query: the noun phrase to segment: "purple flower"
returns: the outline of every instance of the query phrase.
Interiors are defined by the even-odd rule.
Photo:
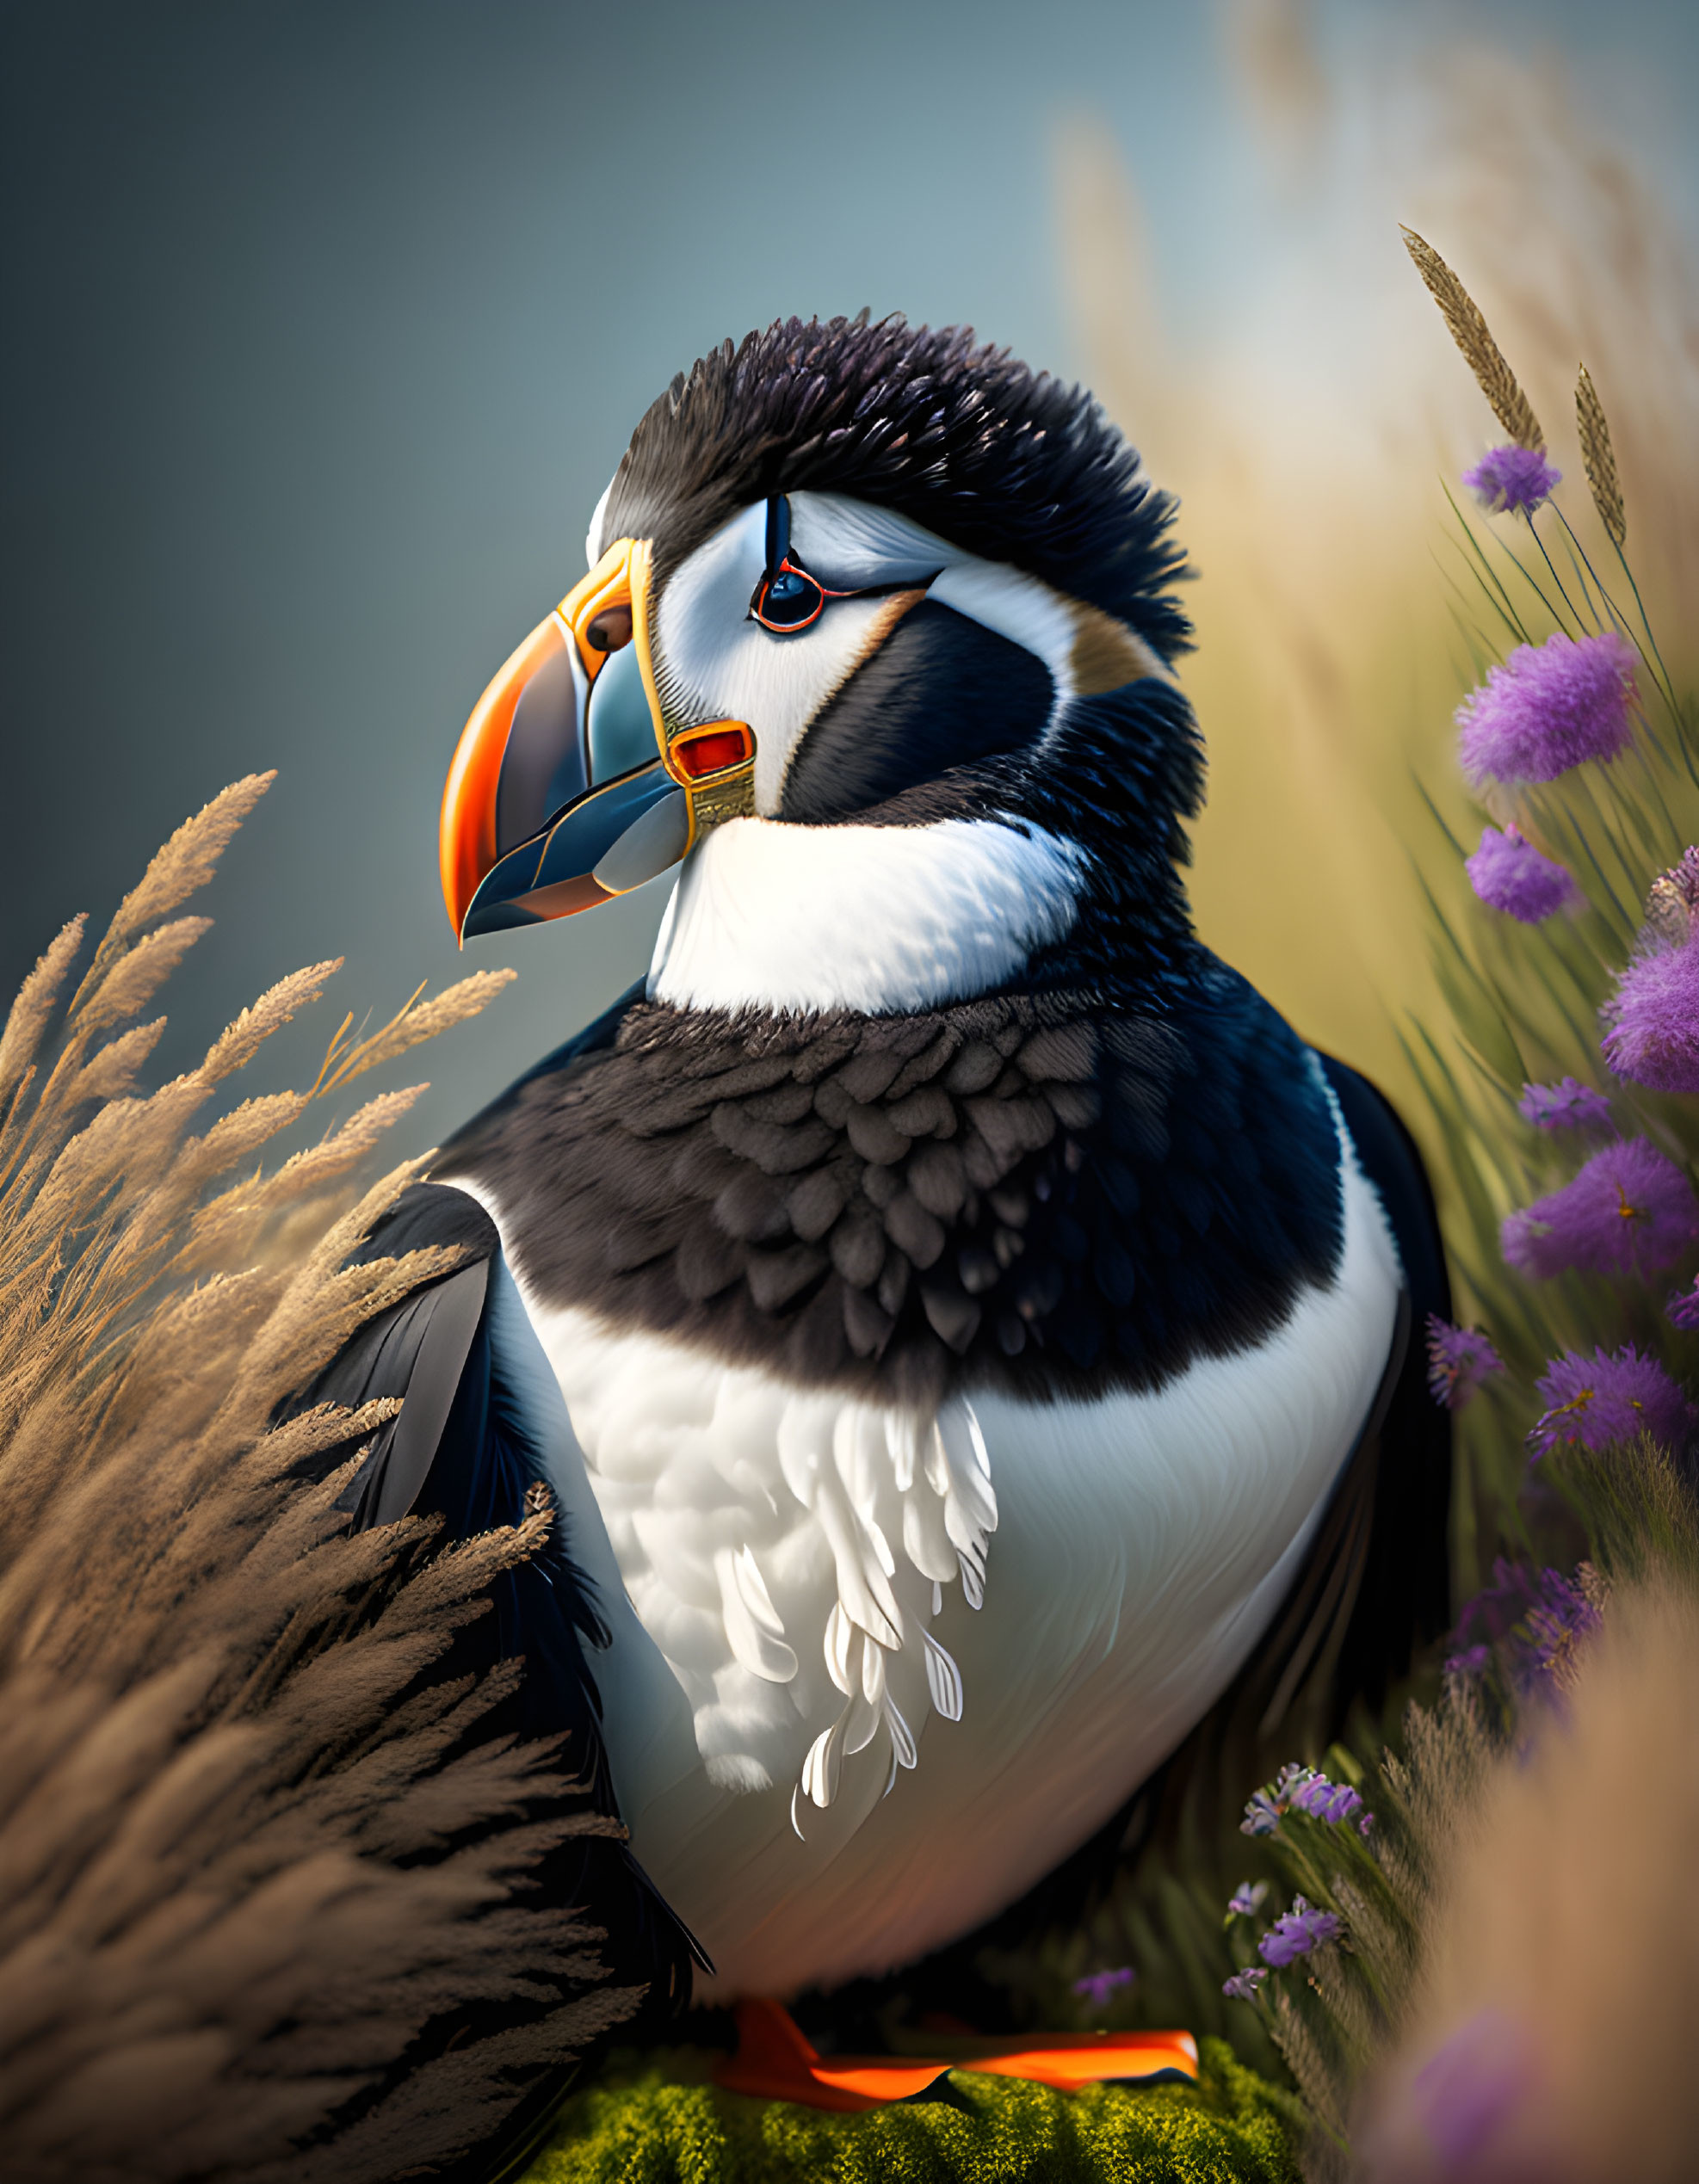
[[[1494,1561],[1492,1582],[1467,1601],[1459,1613],[1454,1636],[1475,1640],[1444,1662],[1445,1672],[1467,1675],[1482,1673],[1490,1666],[1495,1647],[1513,1645],[1530,1607],[1541,1598],[1541,1574],[1527,1565],[1500,1557]]]
[[[1602,1051],[1613,1072],[1655,1089],[1681,1093],[1699,1092],[1699,850],[1689,848],[1680,863],[1653,884],[1635,953],[1619,976],[1616,992],[1600,1011],[1606,1030]]]
[[[1269,1885],[1266,1880],[1260,1880],[1254,1883],[1248,1881],[1240,1884],[1229,1900],[1227,1906],[1228,1917],[1255,1915],[1268,1893]]]
[[[1240,1824],[1240,1831],[1252,1836],[1266,1836],[1275,1833],[1284,1806],[1276,1805],[1265,1790],[1257,1790],[1245,1807],[1245,1817]]]
[[[1699,1328],[1699,1280],[1692,1289],[1671,1294],[1666,1308],[1668,1317],[1675,1325],[1685,1330]]]
[[[1284,1764],[1273,1784],[1256,1792],[1246,1805],[1239,1831],[1253,1836],[1264,1836],[1276,1833],[1279,1821],[1294,1801],[1294,1793],[1313,1779],[1312,1771],[1294,1761]]]
[[[1341,1924],[1336,1914],[1312,1907],[1301,1895],[1294,1897],[1291,1909],[1259,1938],[1257,1947],[1266,1964],[1275,1969],[1284,1968],[1300,1957],[1337,1939]]]
[[[1543,1681],[1565,1690],[1574,1676],[1578,1650],[1599,1628],[1603,1619],[1599,1608],[1579,1584],[1552,1568],[1541,1572],[1541,1597],[1530,1607],[1523,1620],[1528,1638],[1514,1666],[1515,1681],[1523,1694]]]
[[[1560,481],[1561,474],[1548,464],[1543,449],[1524,447],[1513,443],[1490,449],[1472,469],[1464,473],[1462,481],[1489,512],[1521,512],[1530,515],[1542,504]]]
[[[1680,946],[1643,946],[1620,973],[1616,990],[1600,1012],[1607,1030],[1601,1048],[1607,1064],[1616,1075],[1660,1091],[1690,1094],[1699,1092],[1699,943],[1690,941]]]
[[[1478,2178],[1511,2174],[1514,2165],[1482,2165],[1502,2127],[1535,2087],[1537,2075],[1524,2033],[1498,2011],[1488,2008],[1467,2022],[1440,2047],[1414,2077],[1409,2095],[1421,2138],[1438,2157],[1442,2173]]]
[[[1254,2002],[1257,1998],[1258,1989],[1268,1976],[1267,1969],[1253,1965],[1238,1972],[1223,1983],[1222,1993],[1228,1997]]]
[[[1633,1138],[1605,1148],[1588,1160],[1567,1186],[1504,1219],[1500,1242],[1506,1262],[1530,1278],[1546,1280],[1571,1268],[1619,1274],[1644,1274],[1674,1263],[1699,1232],[1699,1206],[1690,1182],[1672,1162],[1644,1138]]]
[[[1370,1836],[1376,1824],[1375,1817],[1372,1811],[1364,1811],[1356,1820],[1356,1827],[1359,1835],[1366,1840]]]
[[[1097,2008],[1105,2008],[1115,1990],[1132,1984],[1136,1976],[1133,1967],[1123,1966],[1089,1974],[1073,1982],[1072,1991],[1076,1995],[1089,1998]]]
[[[1533,1459],[1566,1445],[1579,1445],[1597,1452],[1613,1443],[1632,1441],[1643,1432],[1673,1449],[1684,1441],[1692,1412],[1681,1389],[1654,1359],[1642,1356],[1630,1345],[1611,1354],[1597,1348],[1591,1360],[1572,1350],[1553,1361],[1535,1388],[1547,1408],[1527,1439]]]
[[[1517,1109],[1525,1120],[1543,1131],[1609,1129],[1610,1107],[1608,1096],[1566,1075],[1554,1085],[1525,1084]]]
[[[1523,1564],[1513,1563],[1502,1556],[1495,1558],[1492,1582],[1470,1598],[1460,1613],[1456,1627],[1460,1634],[1477,1625],[1485,1625],[1487,1638],[1496,1641],[1504,1637],[1526,1611],[1526,1607],[1537,1594],[1537,1574]]]
[[[1517,1699],[1551,1695],[1567,1686],[1579,1647],[1599,1626],[1602,1616],[1595,1597],[1597,1583],[1585,1564],[1572,1577],[1550,1567],[1538,1570],[1500,1558],[1494,1564],[1493,1582],[1468,1602],[1459,1618],[1458,1632],[1477,1634],[1477,1642],[1445,1660],[1446,1674],[1480,1675],[1488,1670],[1497,1650],[1504,1674]]]
[[[1462,766],[1477,785],[1488,777],[1509,782],[1547,782],[1587,760],[1606,762],[1629,748],[1633,735],[1628,709],[1637,700],[1634,649],[1615,630],[1572,640],[1560,631],[1537,646],[1517,646],[1504,663],[1489,669],[1486,682],[1470,694],[1455,715]]]
[[[1465,861],[1465,871],[1478,898],[1489,907],[1525,923],[1535,923],[1585,898],[1566,867],[1547,857],[1526,840],[1512,822],[1502,832],[1490,826],[1483,830],[1480,848]]]
[[[1323,1775],[1314,1774],[1294,1792],[1290,1800],[1290,1808],[1333,1824],[1349,1819],[1362,1810],[1362,1801],[1359,1793],[1349,1785],[1333,1785]]]
[[[1430,1313],[1426,1322],[1429,1354],[1428,1385],[1436,1402],[1451,1410],[1459,1410],[1489,1374],[1505,1369],[1490,1339],[1479,1330],[1456,1327]]]

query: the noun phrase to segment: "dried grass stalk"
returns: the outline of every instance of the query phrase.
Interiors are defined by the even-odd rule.
[[[339,958],[304,968],[277,983],[243,1011],[216,1040],[201,1064],[201,1073],[210,1081],[217,1083],[246,1065],[269,1035],[318,998],[327,980],[343,966]]]
[[[0,1102],[9,1106],[49,1025],[59,991],[81,946],[87,914],[78,914],[66,923],[27,977],[9,1011],[3,1034],[0,1034]]]
[[[394,1414],[393,1402],[281,1417],[280,1406],[362,1320],[455,1262],[441,1251],[348,1268],[347,1254],[417,1171],[404,1164],[349,1206],[327,1200],[411,1096],[386,1093],[318,1146],[208,1200],[207,1193],[301,1116],[308,1093],[250,1099],[193,1137],[188,1126],[220,1083],[321,987],[333,966],[317,966],[263,996],[188,1075],[146,1098],[133,1091],[158,1026],[130,1024],[201,925],[170,916],[203,879],[269,777],[254,777],[179,830],[116,916],[54,1040],[54,1009],[82,932],[70,926],[27,980],[0,1042],[0,1092],[10,1101],[0,1147],[0,2144],[15,2184],[369,2184],[449,2162],[493,2130],[531,2083],[635,2007],[637,1993],[614,1989],[581,1917],[525,1907],[526,1870],[553,1843],[613,1830],[572,1786],[570,1753],[467,1736],[521,1671],[444,1677],[452,1633],[487,1612],[490,1582],[542,1543],[554,1512],[541,1501],[520,1524],[439,1552],[427,1522],[349,1535],[336,1502],[353,1467],[345,1450]],[[480,1007],[497,980],[455,988],[380,1033],[367,1067]],[[210,1240],[265,1258],[194,1286],[186,1272]]]
[[[1339,2075],[1332,2060],[1325,2054],[1312,2028],[1284,1992],[1275,1995],[1270,2014],[1270,2033],[1313,2120],[1302,2155],[1302,2170],[1307,2184],[1344,2184],[1350,2166],[1342,2151],[1344,2120],[1338,2100]]]
[[[1439,253],[1417,232],[1405,227],[1401,231],[1411,258],[1440,308],[1456,345],[1505,431],[1518,446],[1543,452],[1546,440],[1525,394],[1493,338],[1482,312]]]
[[[226,848],[275,778],[275,770],[244,777],[225,789],[197,814],[184,822],[156,854],[139,885],[122,900],[102,939],[71,1009],[73,1019],[92,995],[114,957],[141,932],[160,922],[211,879]]]
[[[1584,363],[1579,367],[1575,394],[1578,431],[1585,473],[1595,505],[1609,535],[1620,550],[1626,541],[1626,510],[1607,420],[1587,367]]]
[[[319,1095],[337,1089],[367,1070],[394,1058],[414,1046],[436,1036],[479,1012],[517,975],[511,968],[474,973],[419,1006],[422,984],[394,1018],[372,1036],[346,1046],[343,1043],[352,1025],[352,1016],[345,1018],[328,1051],[314,1092]]]
[[[1385,1789],[1381,1802],[1384,1827],[1380,1848],[1382,1868],[1412,1929],[1422,1927],[1473,1823],[1481,1783],[1494,1760],[1496,1747],[1473,1690],[1463,1679],[1449,1679],[1438,1704],[1430,1709],[1411,1706],[1405,1715],[1403,1757],[1387,1752],[1381,1761]]]

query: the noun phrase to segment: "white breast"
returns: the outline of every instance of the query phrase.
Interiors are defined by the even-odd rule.
[[[959,996],[992,990],[1072,929],[1085,881],[1086,858],[1076,845],[1034,825],[955,818],[915,827],[800,825],[744,817],[714,829],[685,861],[661,928],[649,981],[649,997],[681,1008],[804,1014],[841,1008],[868,1014],[923,1010]]]
[[[1336,1281],[1303,1294],[1284,1327],[1258,1348],[1195,1366],[1155,1394],[1053,1404],[973,1397],[984,1461],[964,1407],[931,1424],[838,1397],[805,1393],[651,1336],[612,1334],[589,1315],[526,1305],[559,1382],[583,1455],[563,1450],[567,1507],[587,1508],[586,1476],[635,1616],[664,1658],[684,1703],[629,1705],[654,1654],[633,1631],[601,1665],[609,1761],[637,1856],[718,1962],[712,1993],[783,1993],[892,1966],[965,1931],[1020,1894],[1107,1819],[1232,1681],[1279,1603],[1375,1396],[1393,1330],[1400,1276],[1387,1225],[1342,1128],[1346,1249]]]

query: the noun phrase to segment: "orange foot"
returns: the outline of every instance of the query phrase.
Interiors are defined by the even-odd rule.
[[[1098,2082],[1145,2082],[1171,2079],[1195,2082],[1198,2073],[1197,2048],[1191,2034],[1182,2032],[1065,2034],[1022,2041],[940,2042],[957,2051],[938,2059],[818,2055],[782,2004],[747,1999],[736,2006],[738,2049],[713,2072],[718,2084],[734,2092],[837,2111],[857,2112],[896,2101],[925,2099],[952,2069],[1023,2078],[1070,2091]]]

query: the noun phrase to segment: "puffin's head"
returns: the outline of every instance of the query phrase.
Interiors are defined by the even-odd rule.
[[[1094,402],[951,328],[937,330],[857,320],[780,324],[702,359],[647,411],[589,525],[589,573],[512,655],[478,703],[456,750],[442,808],[442,875],[449,917],[462,937],[590,909],[686,861],[651,990],[710,1005],[912,1007],[983,990],[1047,955],[1075,972],[1183,944],[1189,926],[1176,867],[1201,790],[1202,751],[1168,668],[1189,632],[1171,593],[1182,558],[1168,532],[1173,508]]]

